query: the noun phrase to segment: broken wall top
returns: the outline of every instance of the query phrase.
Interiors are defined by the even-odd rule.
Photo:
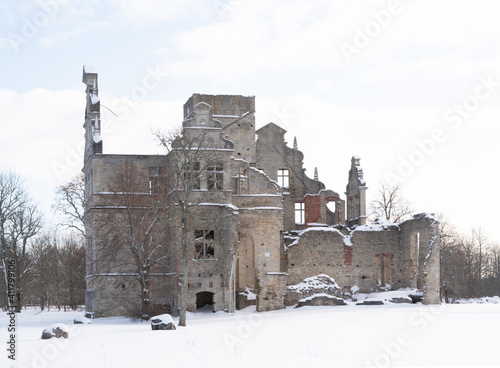
[[[194,106],[202,102],[206,103],[212,107],[211,113],[216,116],[219,115],[223,115],[236,117],[240,117],[246,113],[250,112],[251,113],[255,112],[255,96],[229,95],[217,95],[193,94],[184,105],[184,118],[188,117],[193,111]]]

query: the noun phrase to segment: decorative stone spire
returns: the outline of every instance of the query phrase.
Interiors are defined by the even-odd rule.
[[[351,227],[359,225],[364,225],[366,222],[366,195],[365,193],[367,188],[362,169],[360,165],[360,157],[354,155],[351,160],[351,168],[349,172],[348,183],[346,188],[347,204],[347,225]]]
[[[319,181],[318,169],[319,168],[315,167],[314,172],[314,179],[315,181]]]
[[[295,135],[293,145],[293,149],[297,150],[298,148],[297,143],[297,139]]]

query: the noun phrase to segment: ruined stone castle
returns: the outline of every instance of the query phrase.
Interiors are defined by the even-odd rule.
[[[399,224],[367,223],[366,185],[359,157],[352,157],[345,196],[326,188],[316,175],[308,178],[303,167],[304,154],[298,149],[295,139],[292,147],[288,147],[284,138],[286,131],[272,122],[256,130],[255,117],[255,96],[193,94],[183,106],[182,133],[202,137],[204,153],[217,154],[217,161],[192,185],[192,201],[197,203],[197,215],[190,227],[189,238],[188,311],[209,305],[216,311],[230,311],[256,303],[258,311],[276,310],[308,300],[317,305],[352,297],[357,293],[406,287],[421,290],[424,303],[439,303],[439,246],[438,223],[431,215],[421,214]],[[137,281],[141,271],[130,260],[134,255],[115,244],[124,230],[112,220],[131,209],[118,199],[133,197],[134,208],[145,208],[162,200],[167,208],[180,208],[174,194],[183,190],[174,179],[174,173],[179,164],[170,152],[164,155],[128,155],[103,153],[97,71],[86,65],[82,73],[86,91],[84,175],[85,179],[85,219],[87,239],[87,274],[86,309],[97,316],[124,315],[140,303],[140,285]],[[162,227],[154,214],[143,231],[165,256],[151,267],[148,299],[153,311],[177,314],[179,306],[182,252],[179,244],[184,224],[174,216]],[[123,167],[134,167],[134,189],[127,192],[116,189],[116,182],[131,177],[123,174]],[[189,170],[197,170],[203,164],[202,159]],[[313,284],[319,280],[322,286],[316,289]],[[160,182],[162,186],[161,194],[156,188]],[[108,221],[104,224],[101,220],[105,214]]]

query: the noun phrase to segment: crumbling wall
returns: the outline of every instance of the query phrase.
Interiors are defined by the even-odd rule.
[[[399,249],[400,233],[398,226],[383,226],[379,225],[370,227],[366,225],[345,235],[335,228],[310,228],[304,231],[298,240],[287,251],[289,285],[297,284],[306,278],[321,274],[325,274],[335,279],[344,294],[349,294],[353,286],[357,286],[362,292],[371,292],[386,284],[390,284],[394,288],[399,288],[401,284],[401,274],[398,267],[400,255]]]
[[[420,289],[424,291],[423,302],[426,304],[440,304],[440,251],[439,222],[434,218],[432,214],[421,213],[406,221],[401,224],[401,244],[402,254],[401,259],[403,284],[412,287]]]
[[[329,190],[323,189],[317,194],[306,194],[304,198],[305,210],[305,227],[307,227],[311,224],[323,224],[327,225],[338,224],[344,224],[344,201],[340,200],[339,194]],[[335,203],[335,211],[332,213],[326,205],[331,202]]]
[[[303,201],[306,194],[315,194],[326,187],[320,181],[309,178],[305,173],[303,165],[304,154],[296,148],[289,148],[284,139],[285,130],[273,123],[270,123],[256,131],[258,138],[256,144],[256,150],[257,154],[256,167],[264,170],[269,177],[273,180],[278,181],[278,170],[287,169],[289,174],[289,183],[288,187],[283,187],[284,227],[285,231],[292,230],[297,228],[295,222],[294,203]]]
[[[237,159],[232,159],[232,165],[231,176],[235,182],[233,194],[231,198],[232,205],[238,209],[239,231],[239,243],[237,249],[237,289],[239,293],[249,289],[258,292],[259,282],[267,288],[275,286],[268,284],[273,278],[267,279],[268,272],[280,272],[283,220],[283,201],[280,188],[263,172],[249,166],[247,162]],[[238,297],[238,307],[244,307],[249,304],[243,297]]]
[[[259,286],[258,288],[259,292],[257,298],[257,311],[261,312],[266,311],[277,310],[285,308],[284,300],[285,296],[288,275],[286,273],[276,272],[270,272],[261,276],[259,280]]]

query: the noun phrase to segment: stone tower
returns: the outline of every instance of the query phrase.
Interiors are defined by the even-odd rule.
[[[100,100],[98,96],[98,74],[96,68],[92,66],[85,65],[83,68],[83,73],[82,82],[87,85],[86,90],[87,99],[86,104],[84,128],[85,130],[85,149],[84,160],[85,162],[90,154],[97,153],[102,153],[101,123],[100,120]]]
[[[346,188],[347,204],[347,218],[346,225],[350,227],[366,224],[366,190],[367,188],[366,183],[363,177],[363,171],[360,165],[360,157],[354,155],[351,160],[351,168],[349,172],[348,184]]]

